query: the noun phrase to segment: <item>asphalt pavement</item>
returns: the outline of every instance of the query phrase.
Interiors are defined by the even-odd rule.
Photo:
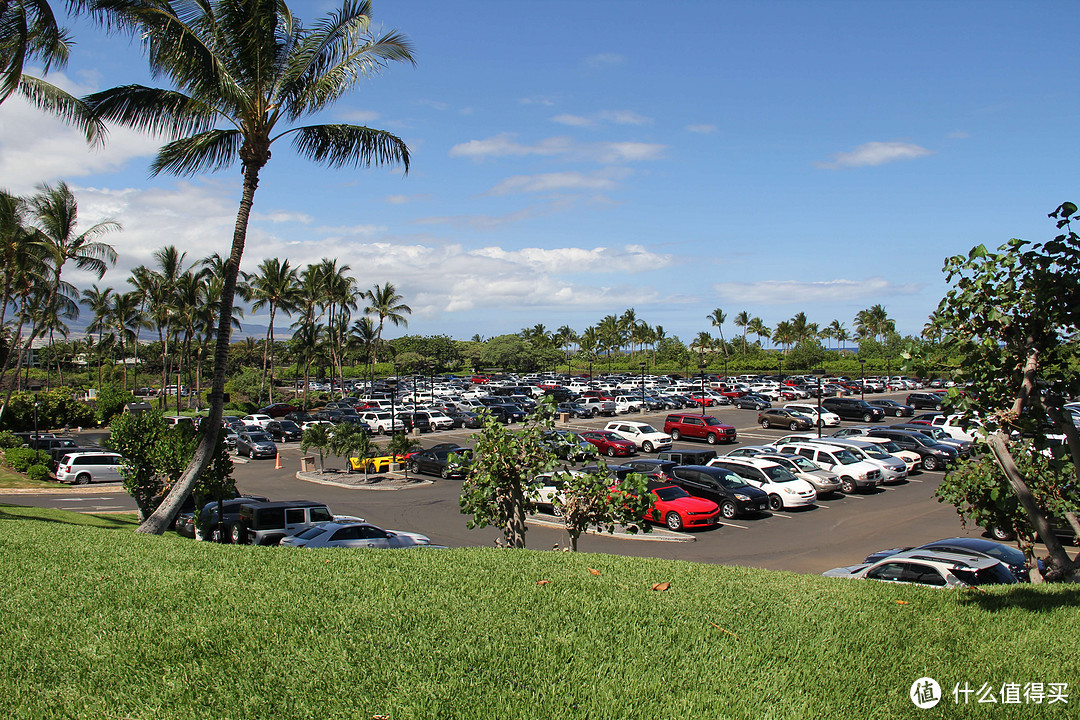
[[[821,497],[817,507],[796,511],[773,512],[727,522],[714,529],[684,533],[685,542],[660,542],[590,534],[580,539],[579,550],[756,567],[810,573],[859,562],[869,553],[889,547],[917,545],[949,536],[983,536],[981,527],[964,528],[952,505],[938,503],[933,494],[943,476],[943,472],[916,472],[908,481],[848,496],[839,494]],[[461,481],[436,479],[433,483],[399,490],[377,491],[312,483],[296,478],[302,455],[298,443],[280,444],[283,469],[275,470],[275,460],[237,460],[234,473],[240,490],[278,500],[303,499],[325,502],[335,513],[360,516],[383,527],[425,533],[435,543],[453,547],[494,545],[502,536],[496,528],[469,530],[458,504]],[[116,483],[70,488],[60,488],[41,493],[0,491],[0,502],[49,507],[85,512],[111,512],[136,509],[133,502]],[[759,427],[755,411],[720,406],[707,412],[738,428],[738,444],[710,446],[703,442],[680,441],[673,444],[674,449],[714,448],[720,456],[742,444],[764,444],[790,432]],[[569,545],[566,533],[548,522],[530,523],[526,538],[529,548],[546,550]],[[474,431],[458,430],[425,434],[421,439],[423,446],[452,441],[467,446]],[[667,411],[621,416],[648,422],[661,430]],[[603,427],[610,418],[571,422],[570,428]],[[345,467],[340,459],[327,456],[326,467]]]

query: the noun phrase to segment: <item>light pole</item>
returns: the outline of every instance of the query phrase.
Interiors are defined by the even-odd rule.
[[[823,422],[821,417],[822,405],[821,407],[822,391],[822,378],[825,374],[826,371],[822,368],[817,368],[811,372],[817,379],[817,435],[820,440],[821,436]]]
[[[782,364],[782,351],[778,356],[779,370],[780,398],[782,400],[783,377]]]
[[[391,395],[391,419],[390,434],[392,438],[396,430],[396,391],[398,383],[397,378],[392,378],[387,380],[387,385],[389,386]]]
[[[701,400],[702,412],[704,415],[706,406],[705,402],[706,400],[705,391],[705,375],[706,363],[701,362],[699,366],[700,381],[701,387]]]
[[[859,359],[860,365],[860,396],[861,400],[865,400],[865,382],[864,378],[865,372],[865,359]]]
[[[34,422],[34,429],[35,441],[37,441],[38,431],[38,415],[40,404],[41,402],[35,401],[33,406]]]
[[[646,365],[645,361],[640,363],[641,373],[641,405],[640,412],[645,412],[645,369]]]

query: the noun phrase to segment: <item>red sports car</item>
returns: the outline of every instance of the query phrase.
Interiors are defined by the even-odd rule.
[[[600,452],[610,457],[621,456],[628,456],[636,452],[636,445],[631,441],[625,440],[611,431],[588,431],[577,433],[580,437],[596,446]]]
[[[708,528],[717,526],[720,511],[719,506],[713,501],[693,496],[677,485],[649,483],[653,502],[651,513],[645,519],[651,522],[665,525],[674,532],[687,528]]]

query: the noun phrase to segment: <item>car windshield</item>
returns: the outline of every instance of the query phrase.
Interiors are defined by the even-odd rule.
[[[689,493],[677,486],[666,486],[654,490],[654,492],[662,501],[669,501],[681,498],[690,497]]]
[[[709,426],[720,426],[722,423],[717,419],[710,416],[705,419],[705,424]]]
[[[807,458],[800,456],[794,456],[793,458],[785,458],[799,469],[800,471],[811,472],[818,470],[820,468]]]
[[[895,454],[903,451],[893,440],[888,440],[887,442],[879,443],[874,443],[877,445],[888,453]]]
[[[885,452],[875,445],[865,448],[861,448],[862,452],[871,458],[879,460],[884,460],[889,458],[889,454]]]
[[[931,439],[921,434],[913,435],[912,434],[911,439],[919,445],[923,447],[932,447],[935,443]]]
[[[774,482],[779,483],[791,482],[798,479],[788,470],[778,465],[775,466],[767,467],[762,469],[765,474]]]
[[[660,432],[650,425],[639,425],[635,427],[637,431],[642,434],[657,434]]]
[[[251,432],[248,436],[252,442],[272,442],[272,441],[269,435],[265,433],[259,433]]]
[[[297,537],[301,539],[308,540],[314,539],[328,531],[322,527],[312,527],[297,535]]]
[[[747,487],[745,481],[740,477],[734,474],[728,474],[718,478],[719,483],[725,488],[732,490],[738,490]]]
[[[853,453],[847,450],[838,450],[833,453],[841,465],[848,465],[857,463],[859,460]]]

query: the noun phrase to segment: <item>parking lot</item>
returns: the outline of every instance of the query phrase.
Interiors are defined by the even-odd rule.
[[[812,573],[857,562],[871,552],[888,547],[917,544],[949,536],[982,536],[982,528],[963,528],[953,506],[940,504],[933,495],[943,472],[915,472],[907,481],[856,494],[823,496],[817,506],[804,510],[764,513],[759,516],[726,521],[714,529],[684,533],[685,542],[664,542],[643,535],[633,539],[591,535],[581,538],[579,550],[740,565]],[[425,533],[435,543],[451,546],[492,546],[502,535],[496,528],[469,530],[457,504],[461,481],[430,478],[430,484],[394,491],[376,491],[312,483],[297,479],[301,455],[298,442],[280,444],[283,469],[275,470],[275,459],[239,460],[234,473],[240,490],[277,499],[309,499],[325,502],[335,513],[361,516],[383,527]],[[48,506],[87,512],[134,509],[133,501],[114,484],[102,484],[63,493],[2,495],[0,501]],[[722,406],[708,412],[739,429],[737,444],[712,446],[696,441],[676,441],[674,449],[714,449],[721,455],[741,445],[765,444],[791,431],[761,428],[757,423],[757,412]],[[567,546],[566,533],[547,524],[531,524],[527,536],[528,547],[543,550]],[[454,430],[423,434],[422,446],[455,441],[469,447],[472,430]],[[666,411],[622,416],[662,427]],[[601,428],[610,418],[595,418],[559,426],[575,429]],[[327,457],[327,467],[345,467],[340,459]]]

